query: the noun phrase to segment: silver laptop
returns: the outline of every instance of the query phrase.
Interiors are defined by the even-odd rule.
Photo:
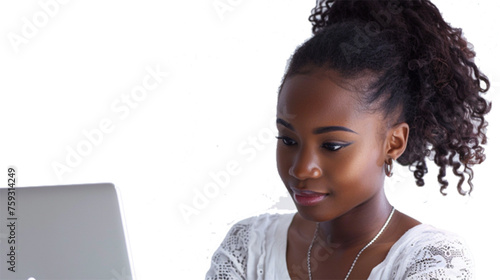
[[[27,280],[63,279],[68,280],[76,279],[87,280],[101,279],[112,280],[132,280],[132,274],[117,194],[114,185],[109,183],[29,187],[16,187],[14,191],[7,188],[0,188],[0,279]]]

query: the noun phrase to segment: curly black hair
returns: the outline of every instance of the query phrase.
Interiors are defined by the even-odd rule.
[[[387,116],[399,111],[398,122],[408,122],[410,133],[406,150],[397,160],[401,165],[408,166],[413,171],[417,186],[424,186],[423,176],[427,173],[426,157],[432,159],[439,168],[438,180],[441,192],[444,196],[449,183],[445,178],[447,167],[451,167],[455,175],[459,177],[457,188],[461,195],[469,194],[473,188],[473,165],[481,163],[485,160],[484,145],[487,139],[485,134],[487,125],[484,116],[491,110],[491,104],[480,95],[489,89],[490,83],[474,62],[475,53],[459,28],[454,28],[444,21],[437,7],[428,0],[351,0],[323,0],[317,4],[309,18],[313,26],[313,37],[297,48],[289,62],[279,92],[285,80],[294,75],[305,72],[315,67],[324,67],[335,70],[349,80],[371,73],[375,76],[375,81],[371,83],[364,100],[369,104],[381,104],[378,108],[383,110]],[[469,189],[463,189],[466,173]]]

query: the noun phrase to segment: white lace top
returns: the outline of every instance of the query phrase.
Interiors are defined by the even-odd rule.
[[[265,214],[240,221],[231,228],[220,246],[213,255],[211,266],[206,275],[206,280],[245,280],[290,280],[286,263],[286,255],[287,233],[294,214]],[[464,243],[459,237],[451,233],[437,229],[429,225],[421,224],[409,230],[394,244],[383,262],[379,264],[372,270],[368,280],[385,280],[398,279],[420,280],[473,279],[473,264],[471,255]]]

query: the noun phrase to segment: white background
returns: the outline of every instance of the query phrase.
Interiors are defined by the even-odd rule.
[[[288,59],[295,47],[311,35],[310,23],[306,20],[315,1],[292,0],[120,1],[61,1],[45,9],[43,4],[51,0],[35,1],[1,1],[0,6],[0,126],[3,132],[0,144],[0,168],[16,165],[21,186],[83,183],[88,182],[112,182],[119,188],[135,272],[136,279],[202,279],[210,263],[210,258],[232,223],[243,218],[265,212],[286,212],[294,209],[276,172],[274,151],[276,143],[274,121],[277,90]],[[500,135],[499,110],[495,106],[488,118],[490,122],[486,163],[475,168],[475,189],[471,198],[455,196],[452,180],[448,197],[440,197],[434,168],[426,177],[426,187],[417,189],[407,168],[397,168],[396,175],[387,182],[387,192],[392,203],[399,209],[424,222],[455,231],[466,238],[475,255],[479,280],[496,275],[495,253],[500,250],[495,231],[498,222],[500,185],[494,175],[498,173]],[[498,101],[498,22],[495,16],[500,7],[497,1],[435,0],[446,20],[462,28],[467,38],[473,43],[478,54],[477,62],[493,84],[488,100]],[[147,81],[154,89],[138,92],[152,68],[170,75]],[[96,131],[104,120],[109,126],[99,138]],[[89,142],[84,134],[94,134],[94,143]],[[126,104],[122,98],[133,98]]]

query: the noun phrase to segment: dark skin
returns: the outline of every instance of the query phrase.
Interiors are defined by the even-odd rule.
[[[344,279],[359,251],[379,232],[392,210],[384,192],[384,164],[390,160],[395,160],[405,151],[409,129],[406,123],[393,124],[395,116],[386,117],[380,112],[367,110],[360,102],[361,92],[348,90],[348,85],[336,71],[317,68],[305,74],[298,74],[285,80],[279,97],[277,109],[277,123],[279,134],[277,153],[278,170],[281,178],[294,200],[298,213],[294,217],[288,231],[286,262],[291,279],[308,279],[306,256],[318,222],[320,226],[318,238],[311,252],[311,266],[313,279]],[[390,224],[376,242],[363,252],[350,275],[349,279],[367,279],[372,269],[384,259],[392,246],[405,232],[421,223],[396,210]],[[313,203],[301,201],[299,196],[305,192],[321,198]],[[354,84],[363,84],[361,79]]]

